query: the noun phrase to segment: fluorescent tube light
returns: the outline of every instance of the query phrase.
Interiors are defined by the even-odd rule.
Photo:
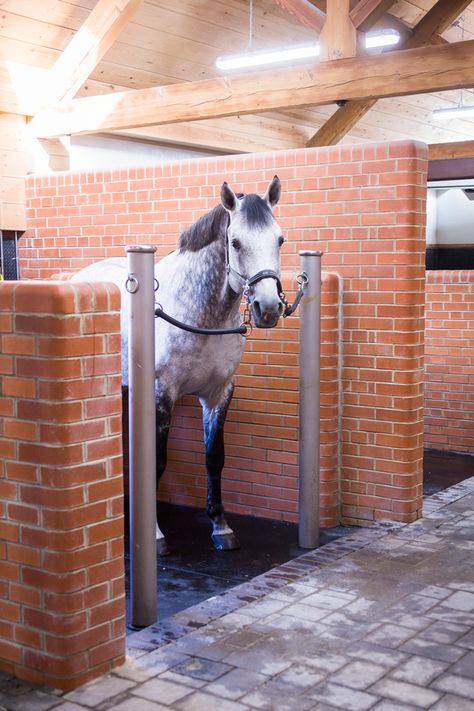
[[[454,107],[443,109],[437,109],[433,110],[432,115],[433,120],[445,120],[461,118],[470,116],[474,116],[474,105],[462,105]]]
[[[268,65],[318,57],[320,52],[320,46],[317,42],[311,44],[292,47],[281,48],[231,55],[226,55],[218,57],[216,61],[216,67],[224,71]],[[394,30],[389,30],[377,34],[367,35],[365,44],[367,49],[388,47],[398,43],[400,36],[398,32]]]
[[[398,31],[389,29],[378,33],[371,34],[367,34],[365,38],[365,45],[366,49],[382,48],[396,45],[400,39],[400,35]]]
[[[222,70],[230,70],[234,69],[261,66],[306,58],[311,58],[319,56],[320,49],[318,44],[314,43],[297,47],[282,48],[271,50],[218,57],[216,61],[216,66]]]

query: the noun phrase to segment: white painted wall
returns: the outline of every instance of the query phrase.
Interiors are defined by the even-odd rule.
[[[474,201],[469,200],[462,190],[463,189],[449,188],[437,191],[437,214],[436,237],[438,244],[474,244]]]
[[[192,158],[216,155],[212,152],[165,145],[119,137],[101,135],[71,136],[70,147],[70,170],[76,171],[99,170],[167,163]]]
[[[216,152],[155,143],[126,137],[97,134],[62,138],[58,141],[53,141],[48,148],[41,142],[30,137],[28,148],[28,172],[44,174],[57,170],[88,171],[115,169],[138,166],[144,166],[202,157],[220,155]]]
[[[427,245],[470,245],[474,244],[474,201],[468,199],[461,187],[444,187],[436,188],[432,187],[428,189],[427,212]]]
[[[426,233],[426,239],[427,245],[436,245],[437,213],[437,191],[433,189],[428,189],[427,194],[427,199],[426,208],[427,212]]]

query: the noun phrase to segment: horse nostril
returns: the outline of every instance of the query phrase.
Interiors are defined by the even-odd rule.
[[[262,315],[262,311],[260,306],[260,302],[258,300],[254,300],[252,304],[253,309],[255,318],[259,319]]]

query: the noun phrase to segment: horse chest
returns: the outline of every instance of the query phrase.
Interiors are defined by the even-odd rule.
[[[176,397],[188,394],[194,394],[202,398],[212,401],[220,399],[220,395],[232,378],[242,356],[244,341],[241,336],[230,335],[203,338],[192,336],[185,339],[181,338],[174,345],[169,341],[164,340],[157,354],[157,374],[163,380],[174,383]]]

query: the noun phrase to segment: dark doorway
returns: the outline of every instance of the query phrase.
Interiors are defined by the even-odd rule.
[[[474,455],[448,452],[430,449],[426,449],[424,453],[423,480],[423,492],[424,496],[430,496],[453,485],[473,476],[474,476]]]

